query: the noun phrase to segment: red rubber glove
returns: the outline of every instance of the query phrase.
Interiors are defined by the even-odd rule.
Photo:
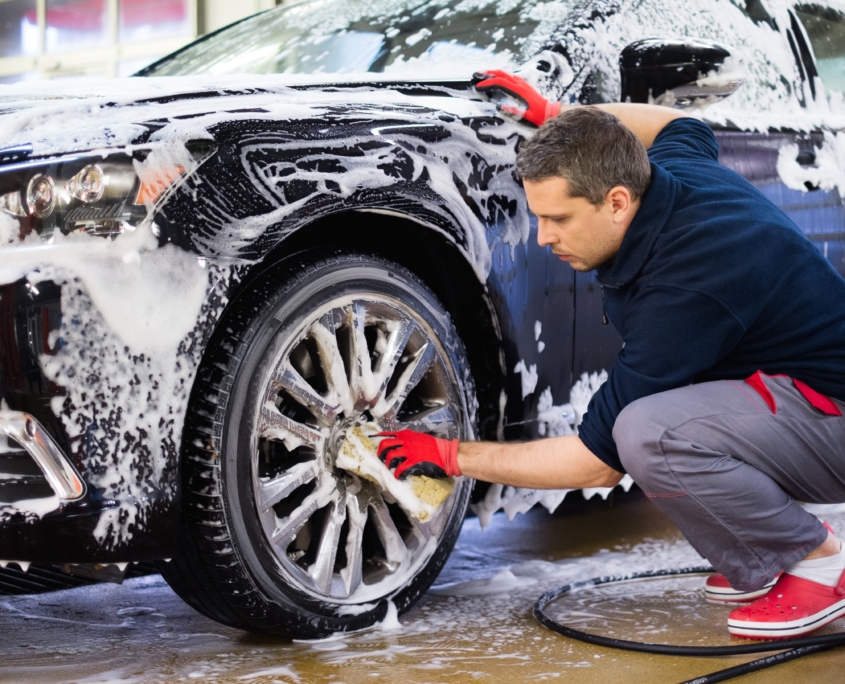
[[[520,77],[501,70],[475,73],[473,79],[473,84],[477,92],[487,95],[494,102],[498,101],[497,107],[500,111],[538,127],[560,113],[561,106],[560,102],[553,102],[545,98],[532,86],[526,81]],[[503,94],[509,96],[524,104],[522,108],[500,102]]]
[[[378,456],[393,472],[397,480],[409,475],[422,475],[434,478],[441,478],[461,475],[457,460],[458,440],[447,440],[434,437],[430,435],[406,429],[391,433],[378,433],[378,437],[384,437],[378,447]]]

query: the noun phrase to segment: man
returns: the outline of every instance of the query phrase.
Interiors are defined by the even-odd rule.
[[[845,551],[836,536],[796,502],[845,503],[845,282],[790,220],[741,176],[719,165],[716,139],[706,125],[671,108],[633,104],[563,107],[545,100],[521,78],[492,71],[475,87],[482,92],[501,91],[527,103],[522,118],[538,126],[550,119],[521,149],[517,163],[531,211],[538,217],[538,241],[579,272],[595,269],[605,296],[606,313],[625,341],[608,379],[591,401],[578,434],[521,444],[451,442],[404,430],[382,439],[378,452],[398,478],[408,473],[460,475],[519,487],[570,488],[616,485],[626,471],[720,573],[707,579],[706,592],[710,599],[739,602],[757,599],[730,612],[727,629],[736,636],[767,639],[803,635],[845,614]]]

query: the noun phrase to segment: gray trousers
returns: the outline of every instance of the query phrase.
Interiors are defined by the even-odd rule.
[[[776,401],[776,415],[753,388],[741,381],[720,381],[697,384],[642,398],[627,406],[618,417],[612,432],[624,467],[651,500],[676,523],[693,547],[738,589],[750,591],[762,587],[780,571],[802,559],[824,541],[828,533],[817,518],[803,509],[795,500],[813,503],[845,503],[845,417],[827,416],[810,405],[788,378],[765,378]],[[845,411],[844,402],[835,402]]]

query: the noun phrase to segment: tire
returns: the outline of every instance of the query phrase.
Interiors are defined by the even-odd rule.
[[[366,628],[384,619],[391,601],[401,614],[412,606],[434,581],[453,548],[466,512],[472,481],[457,477],[448,497],[424,523],[384,487],[333,463],[357,424],[389,430],[408,427],[448,438],[471,439],[474,435],[474,389],[465,352],[447,312],[420,280],[398,265],[370,255],[339,255],[300,258],[258,278],[232,306],[210,345],[195,384],[182,439],[183,499],[178,554],[159,568],[171,587],[190,605],[212,619],[234,627],[297,638],[311,638]]]

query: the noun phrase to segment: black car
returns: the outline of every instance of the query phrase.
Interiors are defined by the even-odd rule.
[[[271,10],[209,35],[126,80],[7,86],[0,93],[0,411],[0,557],[3,563],[57,562],[80,574],[152,559],[175,591],[201,613],[231,626],[301,637],[365,628],[394,610],[406,611],[433,582],[452,549],[472,494],[482,516],[503,505],[511,514],[540,501],[552,508],[565,494],[477,487],[468,480],[398,482],[371,457],[373,432],[408,427],[451,438],[509,440],[572,433],[622,342],[602,320],[601,292],[592,273],[575,273],[536,244],[536,227],[513,169],[516,151],[532,129],[508,119],[470,87],[476,68],[514,69],[550,96],[567,102],[650,101],[695,109],[715,128],[724,164],[742,173],[794,219],[840,273],[845,273],[845,13],[840,2],[789,3],[778,0],[613,1],[527,0],[319,0]]]

